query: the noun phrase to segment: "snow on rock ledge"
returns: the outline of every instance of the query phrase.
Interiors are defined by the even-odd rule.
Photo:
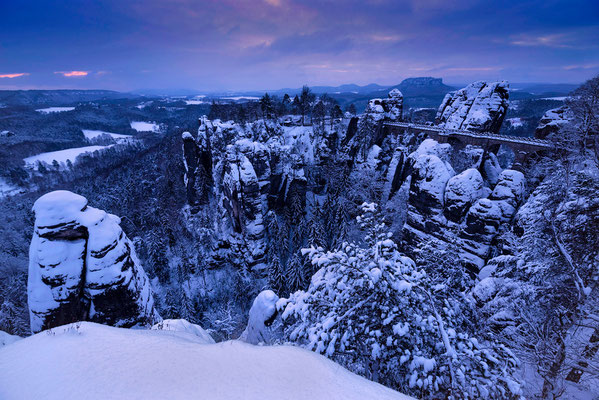
[[[464,88],[452,93],[448,93],[445,97],[437,113],[435,123],[449,129],[458,129],[469,130],[479,132],[499,132],[502,123],[508,108],[509,86],[506,81],[488,83],[483,81],[479,81],[469,85]]]
[[[289,346],[254,346],[238,341],[210,344],[206,344],[193,335],[173,335],[163,331],[122,329],[85,322],[53,329],[52,334],[40,333],[0,349],[0,398],[4,400],[123,399],[195,399],[228,400],[232,399],[259,400],[269,399],[354,400],[372,399],[383,400],[407,400],[411,398],[358,376],[322,356],[303,349]]]
[[[86,320],[112,325],[127,327],[153,324],[160,319],[154,307],[149,281],[138,260],[132,244],[119,225],[121,218],[98,209],[87,206],[87,199],[68,191],[53,191],[39,198],[33,206],[36,218],[29,256],[28,299],[32,332],[36,332],[71,322]]]
[[[473,203],[484,195],[483,184],[483,178],[478,170],[472,168],[466,170],[459,174],[450,178],[446,185],[445,196],[445,208],[444,212],[446,217],[450,220],[455,222],[459,222]]]

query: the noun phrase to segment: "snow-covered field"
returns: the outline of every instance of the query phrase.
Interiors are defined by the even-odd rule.
[[[62,112],[71,111],[75,109],[75,107],[48,107],[50,108],[38,109],[35,111],[45,114],[60,112]]]
[[[52,164],[55,159],[59,164],[66,163],[69,159],[73,164],[79,155],[109,148],[114,145],[102,146],[96,146],[88,146],[68,149],[44,153],[28,157],[24,159],[26,166],[30,168],[37,169],[38,161],[49,164]]]
[[[192,399],[223,400],[242,399],[246,400],[283,399],[339,400],[388,399],[405,400],[410,398],[358,376],[320,355],[292,346],[256,346],[237,341],[209,344],[202,338],[189,333],[164,330],[139,330],[116,328],[86,322],[64,326],[43,332],[0,348],[0,398],[4,400],[71,399]]]
[[[124,143],[128,142],[132,140],[133,136],[129,135],[113,133],[97,130],[82,130],[85,137],[89,140],[96,138],[103,135],[108,135],[115,139],[119,143]]]
[[[232,100],[236,101],[243,100],[257,100],[261,99],[259,97],[249,96],[234,96],[232,97],[221,97],[221,99],[228,100]]]
[[[561,96],[559,97],[552,97],[542,98],[539,100],[548,100],[563,101],[567,99],[569,97],[567,96]]]
[[[131,128],[139,132],[156,132],[156,133],[160,132],[160,126],[157,124],[153,122],[134,121],[130,123]]]
[[[208,102],[200,100],[187,100],[185,101],[186,105],[193,105],[208,104]]]

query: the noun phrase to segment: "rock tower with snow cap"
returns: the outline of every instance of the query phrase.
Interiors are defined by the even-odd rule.
[[[139,325],[150,325],[161,320],[155,309],[149,281],[135,253],[133,245],[121,229],[119,217],[88,206],[86,198],[68,191],[49,192],[37,200],[33,207],[36,218],[29,256],[28,299],[32,333],[77,321],[91,321],[116,326],[129,327]]]

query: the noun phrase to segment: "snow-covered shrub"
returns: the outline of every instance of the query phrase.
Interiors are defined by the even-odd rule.
[[[300,343],[307,348],[328,356],[353,371],[405,393],[422,398],[482,399],[502,399],[519,398],[521,385],[512,377],[518,362],[505,347],[480,340],[460,331],[455,321],[459,319],[457,301],[443,294],[443,298],[436,298],[426,273],[417,267],[413,261],[399,252],[395,243],[384,233],[385,227],[378,215],[375,204],[364,204],[358,221],[367,231],[364,239],[366,246],[345,243],[340,250],[328,252],[312,247],[302,251],[318,269],[307,291],[294,292],[287,301],[279,301],[279,306],[284,307],[283,318],[287,323],[286,336],[289,340]]]

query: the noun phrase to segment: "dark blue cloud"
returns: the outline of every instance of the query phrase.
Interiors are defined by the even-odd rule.
[[[0,87],[69,87],[92,88],[103,87],[124,90],[146,87],[188,87],[202,90],[271,88],[309,84],[366,83],[375,82],[392,84],[408,76],[436,75],[452,82],[464,82],[477,79],[507,79],[513,81],[550,81],[579,82],[599,73],[599,4],[596,0],[552,1],[524,1],[356,0],[339,1],[327,0],[109,0],[103,1],[77,0],[56,2],[6,0],[0,5]],[[64,71],[85,71],[88,75],[65,76]],[[13,78],[1,76],[27,74]]]

